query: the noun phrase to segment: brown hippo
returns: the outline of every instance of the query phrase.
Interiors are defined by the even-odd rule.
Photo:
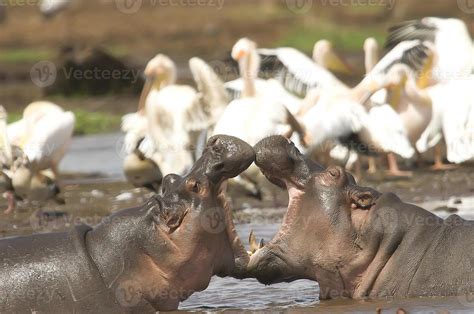
[[[240,140],[229,136],[216,136],[210,139],[202,156],[186,176],[168,175],[163,179],[162,194],[154,196],[143,206],[121,211],[111,216],[94,228],[82,225],[67,233],[54,233],[4,239],[0,241],[0,312],[93,312],[97,313],[138,312],[154,312],[158,310],[173,310],[194,292],[205,289],[213,275],[243,277],[248,263],[248,256],[235,231],[225,193],[227,179],[234,177],[250,166],[255,157],[252,147]]]
[[[256,164],[270,181],[287,189],[289,194],[288,210],[278,233],[266,246],[257,250],[251,257],[248,268],[262,283],[269,284],[305,278],[319,282],[321,299],[344,297],[356,298],[373,297],[446,296],[471,294],[474,290],[474,224],[455,215],[444,220],[424,209],[403,202],[392,193],[380,193],[372,189],[358,186],[352,176],[339,167],[330,167],[325,169],[304,157],[291,142],[281,136],[273,136],[263,140],[254,147],[256,154]]]

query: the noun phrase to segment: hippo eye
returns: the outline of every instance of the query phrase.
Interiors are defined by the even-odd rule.
[[[189,181],[188,182],[188,186],[189,190],[195,193],[199,194],[201,191],[201,183],[199,181],[191,180]]]

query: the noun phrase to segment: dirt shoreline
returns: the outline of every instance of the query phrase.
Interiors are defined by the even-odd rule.
[[[0,227],[0,237],[12,236],[43,232],[54,232],[68,229],[75,225],[83,223],[95,225],[101,222],[103,218],[119,210],[140,205],[153,194],[142,189],[135,189],[125,182],[119,182],[97,175],[66,175],[65,180],[64,195],[66,199],[66,205],[60,206],[53,203],[49,203],[43,206],[26,202],[22,202],[16,212],[10,215],[1,214]],[[458,207],[467,206],[461,203],[462,197],[472,197],[474,193],[474,165],[467,165],[450,171],[437,172],[426,170],[415,170],[412,179],[382,179],[374,177],[363,180],[359,184],[372,187],[382,192],[392,192],[398,195],[403,201],[423,205],[426,209],[445,214],[457,212]],[[249,223],[262,224],[279,223],[285,213],[288,200],[286,191],[273,186],[266,182],[264,187],[272,196],[261,201],[246,195],[239,187],[232,183],[229,186],[229,196],[232,202],[234,210],[234,222],[239,223]],[[5,199],[0,199],[0,208],[6,208]],[[474,214],[474,208],[468,208],[468,214],[471,209]]]

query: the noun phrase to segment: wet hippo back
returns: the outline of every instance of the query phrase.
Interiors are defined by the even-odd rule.
[[[25,311],[36,311],[55,312],[66,309],[79,312],[116,312],[120,310],[113,297],[104,284],[96,267],[92,262],[87,252],[84,241],[86,233],[91,229],[83,224],[66,233],[56,233],[4,239],[0,241],[0,298],[2,302],[0,306],[0,312]]]
[[[425,210],[414,205],[402,202],[392,194],[384,194],[378,205],[378,217],[372,226],[375,231],[383,231],[383,238],[388,251],[393,250],[393,254],[389,254],[389,259],[381,271],[370,292],[370,296],[445,296],[465,294],[474,291],[474,222],[464,220],[455,214],[444,220]]]
[[[433,235],[432,245],[429,248],[423,258],[418,270],[416,271],[408,293],[410,295],[433,295],[435,291],[443,291],[445,295],[462,295],[474,292],[474,222],[464,220],[455,214],[445,220],[440,232]]]

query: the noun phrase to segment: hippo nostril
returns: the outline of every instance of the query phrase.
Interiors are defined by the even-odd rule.
[[[214,170],[218,172],[224,169],[224,163],[221,162],[217,164],[213,167]]]

